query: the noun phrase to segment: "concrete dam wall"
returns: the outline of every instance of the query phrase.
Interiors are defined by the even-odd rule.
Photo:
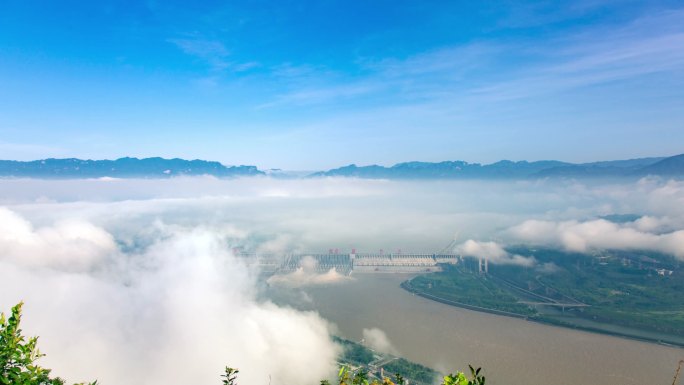
[[[309,253],[278,255],[274,254],[238,253],[238,257],[243,258],[248,265],[256,265],[266,272],[279,273],[287,273],[302,268],[306,270],[323,273],[333,269],[342,274],[350,274],[354,272],[384,272],[388,273],[411,272],[421,272],[440,271],[443,264],[456,264],[461,260],[461,256],[454,254],[411,253],[407,254],[361,253],[342,254],[338,253]]]

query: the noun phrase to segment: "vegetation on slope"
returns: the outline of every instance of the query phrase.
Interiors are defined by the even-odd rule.
[[[343,346],[343,352],[339,360],[343,366],[354,368],[353,372],[362,371],[366,371],[369,378],[382,378],[384,373],[401,373],[401,377],[407,380],[412,384],[421,385],[432,385],[439,374],[434,370],[428,367],[407,360],[402,358],[384,354],[377,353],[361,344],[337,337],[333,337],[335,342]]]
[[[479,274],[475,274],[461,267],[454,267],[445,272],[416,277],[410,281],[410,288],[432,295],[444,300],[451,301],[458,305],[468,305],[473,307],[517,314],[524,316],[531,316],[537,313],[528,306],[519,303],[516,297],[495,282]]]
[[[36,362],[42,355],[37,348],[37,336],[27,339],[22,335],[20,327],[22,306],[23,302],[13,307],[9,318],[5,317],[4,313],[0,313],[0,385],[64,385],[65,381],[57,377],[50,377],[51,370],[39,366]],[[397,373],[392,381],[388,376],[369,380],[369,374],[363,367],[352,371],[349,366],[343,365],[339,371],[337,385],[397,385],[405,383],[405,377]],[[343,359],[362,364],[368,364],[375,359],[374,355],[367,349],[356,343],[336,338],[337,343],[342,343],[345,348]],[[402,359],[396,359],[393,364],[387,366],[388,370],[395,369],[399,372],[407,368],[410,378],[421,378],[430,383],[435,373],[428,368]],[[459,372],[444,377],[441,385],[485,385],[485,377],[480,374],[480,369],[471,368],[471,376],[469,380],[464,373]],[[223,385],[237,385],[238,369],[227,367],[221,376]],[[330,381],[322,380],[320,385],[331,385]],[[97,385],[96,381],[88,385]],[[74,385],[86,385],[83,383]]]
[[[4,313],[0,313],[0,384],[7,385],[64,385],[65,381],[59,378],[54,378],[50,377],[50,370],[40,367],[35,363],[42,355],[37,348],[37,337],[32,337],[27,340],[21,333],[20,327],[22,303],[20,303],[12,308],[12,312],[9,318],[5,317]],[[95,385],[96,381],[90,384]]]
[[[409,290],[437,298],[496,311],[505,311],[525,317],[564,325],[581,327],[586,321],[608,325],[617,325],[645,331],[665,334],[679,338],[684,335],[684,302],[681,294],[684,290],[684,271],[680,267],[680,262],[669,256],[653,253],[622,251],[606,251],[589,254],[570,253],[552,249],[534,249],[519,247],[508,252],[534,257],[538,263],[534,268],[511,265],[489,265],[489,274],[479,274],[476,260],[466,260],[464,264],[448,268],[443,272],[416,277],[403,286]]]

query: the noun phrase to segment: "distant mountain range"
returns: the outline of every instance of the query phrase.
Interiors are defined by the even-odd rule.
[[[24,162],[16,161],[0,160],[0,176],[46,178],[93,178],[106,177],[129,178],[162,178],[186,175],[213,175],[219,177],[228,177],[265,175],[254,166],[225,166],[218,162],[201,160],[165,159],[157,157],[141,159],[128,157],[115,160],[84,160],[71,158],[67,159],[48,159]]]
[[[376,165],[362,166],[350,165],[330,170],[305,174],[296,172],[288,172],[277,169],[264,171],[259,170],[254,166],[227,166],[215,161],[154,158],[122,158],[114,160],[48,159],[32,161],[22,161],[0,160],[0,177],[59,178],[99,178],[104,177],[127,178],[166,178],[178,176],[211,175],[218,177],[268,176],[282,178],[313,177],[344,177],[398,179],[515,179],[569,177],[573,178],[624,177],[639,177],[649,175],[672,176],[684,176],[684,154],[670,157],[659,157],[597,162],[577,164],[551,160],[530,162],[522,161],[515,162],[506,160],[484,165],[462,161],[426,162],[407,162],[388,167]]]
[[[550,160],[533,162],[521,161],[516,162],[505,160],[485,165],[460,161],[446,161],[437,163],[421,162],[412,162],[400,163],[390,167],[374,165],[360,167],[353,164],[348,166],[312,174],[316,177],[329,176],[336,176],[368,178],[405,179],[487,179],[567,177],[579,178],[596,177],[637,177],[649,175],[676,176],[684,176],[684,154],[678,156],[633,159],[576,164]]]

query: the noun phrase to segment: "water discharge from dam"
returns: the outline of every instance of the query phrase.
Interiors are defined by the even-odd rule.
[[[574,385],[580,383],[610,385],[624,385],[650,383],[670,384],[678,361],[684,357],[684,349],[545,325],[528,321],[467,310],[446,305],[413,295],[401,289],[398,284],[411,276],[402,274],[353,274],[354,280],[332,285],[309,286],[303,289],[285,289],[269,290],[269,294],[276,302],[289,304],[300,309],[315,310],[338,327],[339,334],[346,338],[359,341],[365,328],[378,328],[384,331],[401,356],[442,371],[466,369],[468,364],[483,367],[489,383],[496,385]]]

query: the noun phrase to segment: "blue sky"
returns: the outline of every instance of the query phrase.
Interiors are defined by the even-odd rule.
[[[491,162],[502,159],[588,161],[684,153],[684,6],[681,1],[480,2],[476,1],[205,1],[200,3],[167,1],[67,1],[55,2],[6,0],[0,4],[0,158],[26,160],[53,157],[107,158],[156,156],[211,159],[228,164],[254,164],[263,168],[318,169],[350,164],[391,164],[408,160]]]

